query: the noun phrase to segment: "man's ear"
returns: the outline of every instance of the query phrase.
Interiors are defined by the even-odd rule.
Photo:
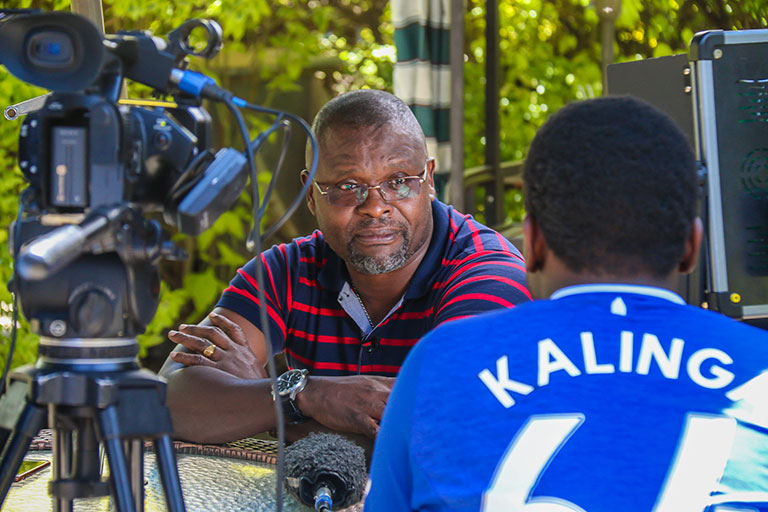
[[[434,158],[430,157],[426,161],[427,171],[427,180],[429,195],[430,200],[434,200],[436,196],[436,190],[434,184],[434,172],[436,168],[436,162]]]
[[[548,248],[547,243],[535,219],[531,215],[526,215],[523,224],[524,250],[524,254],[527,272],[532,273],[540,270],[543,268]]]
[[[697,262],[703,237],[703,225],[702,220],[698,217],[696,217],[692,225],[691,232],[685,243],[684,250],[678,269],[679,272],[685,274],[692,272]]]
[[[307,191],[307,205],[309,209],[313,216],[315,215],[314,188],[311,184]],[[306,184],[309,177],[309,172],[305,169],[300,173],[300,178],[303,187]]]

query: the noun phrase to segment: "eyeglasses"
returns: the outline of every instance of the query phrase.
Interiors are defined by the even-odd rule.
[[[320,193],[327,197],[329,204],[337,206],[357,206],[363,204],[367,199],[370,190],[378,189],[385,202],[393,202],[417,196],[420,192],[421,184],[426,181],[428,168],[425,166],[424,172],[417,176],[406,176],[391,178],[373,186],[352,182],[345,182],[335,185],[330,185],[324,190],[316,180],[313,181]]]

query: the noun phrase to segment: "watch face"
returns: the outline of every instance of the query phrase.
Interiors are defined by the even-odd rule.
[[[289,393],[291,389],[299,385],[302,380],[304,376],[303,372],[299,370],[292,370],[287,372],[280,376],[277,383],[277,389],[279,394],[282,395]]]

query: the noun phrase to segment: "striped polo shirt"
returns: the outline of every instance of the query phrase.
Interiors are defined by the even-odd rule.
[[[423,335],[441,323],[493,310],[513,307],[532,298],[525,285],[525,266],[519,251],[500,234],[435,199],[432,203],[434,226],[429,247],[401,300],[378,325],[372,326],[351,286],[345,262],[326,244],[320,231],[286,244],[277,245],[262,253],[259,259],[264,269],[265,294],[273,353],[285,352],[289,368],[308,368],[313,375],[330,376],[359,374],[396,375],[409,351]],[[254,258],[239,270],[216,305],[238,313],[261,328]]]

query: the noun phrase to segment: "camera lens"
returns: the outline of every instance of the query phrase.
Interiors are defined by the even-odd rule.
[[[74,60],[74,50],[72,42],[68,34],[58,31],[46,30],[32,35],[29,40],[27,47],[27,53],[28,57],[33,64],[48,69],[61,69],[70,66]]]

